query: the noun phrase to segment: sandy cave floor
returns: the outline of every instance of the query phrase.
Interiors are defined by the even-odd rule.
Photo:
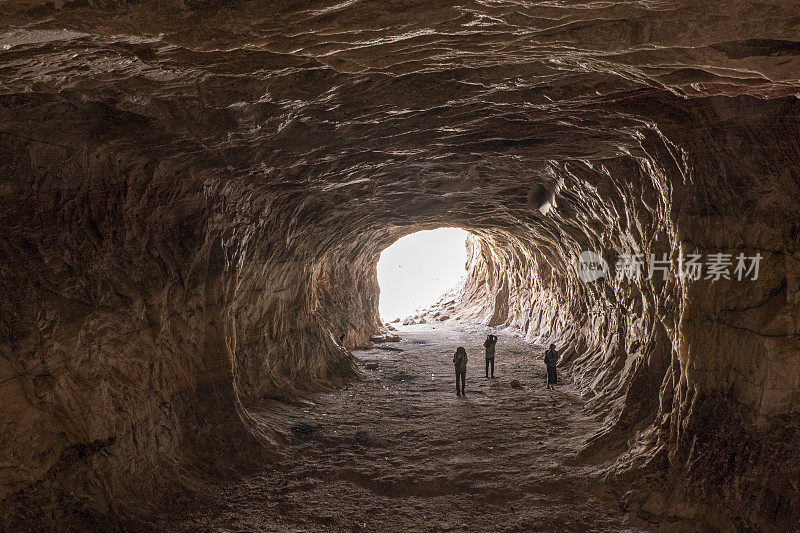
[[[198,516],[174,526],[179,530],[234,531],[427,531],[460,530],[476,531],[637,530],[604,485],[587,481],[587,470],[573,458],[601,423],[586,412],[567,375],[561,372],[558,391],[545,390],[545,369],[541,359],[542,348],[500,331],[494,379],[485,379],[482,344],[485,328],[478,326],[449,327],[426,324],[398,328],[403,341],[386,345],[402,350],[371,349],[354,352],[364,377],[341,390],[313,395],[299,405],[278,404],[255,415],[291,439],[283,463],[242,479],[221,491],[219,508],[207,508]],[[465,398],[455,396],[452,354],[459,344],[466,347],[469,357]],[[512,379],[520,380],[522,389],[511,388]]]

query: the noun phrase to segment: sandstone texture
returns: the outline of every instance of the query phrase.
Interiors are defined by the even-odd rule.
[[[800,15],[794,2],[776,0],[548,2],[455,0],[381,2],[169,0],[165,1],[0,1],[0,467],[0,528],[141,528],[179,506],[199,501],[209,485],[279,459],[285,433],[253,410],[271,402],[298,402],[307,392],[332,390],[363,376],[350,351],[385,332],[378,315],[377,258],[396,239],[422,229],[460,227],[470,231],[469,274],[457,298],[424,320],[429,327],[458,322],[508,328],[543,346],[555,342],[589,410],[603,420],[579,454],[588,475],[619,488],[623,507],[654,524],[678,519],[714,529],[784,529],[800,521]],[[688,254],[761,254],[759,279],[688,279],[674,275],[582,282],[575,270],[576,259],[589,249],[613,265],[622,253],[678,260]]]

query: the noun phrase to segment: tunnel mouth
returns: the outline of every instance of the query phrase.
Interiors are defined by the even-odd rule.
[[[390,322],[405,318],[435,303],[443,294],[454,291],[466,280],[467,271],[466,266],[468,257],[467,240],[470,236],[469,231],[456,227],[443,227],[434,229],[418,231],[401,237],[383,250],[377,263],[377,274],[379,290],[379,314],[383,322]]]

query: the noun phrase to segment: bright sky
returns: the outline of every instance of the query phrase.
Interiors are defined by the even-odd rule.
[[[378,281],[380,286],[380,296],[379,311],[383,320],[388,321],[409,316],[419,307],[425,307],[436,302],[439,296],[456,285],[465,274],[466,251],[465,242],[468,235],[466,231],[455,228],[443,228],[430,231],[422,231],[403,237],[382,252],[377,268]]]

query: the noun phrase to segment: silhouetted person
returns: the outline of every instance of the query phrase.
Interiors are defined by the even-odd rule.
[[[544,355],[544,361],[547,368],[547,389],[554,389],[554,385],[557,384],[557,374],[556,367],[559,360],[559,356],[555,348],[555,344],[551,344],[549,348]]]
[[[463,347],[458,347],[453,358],[453,362],[455,367],[457,396],[465,394],[465,381],[467,361],[467,353]],[[460,381],[460,388],[459,385],[459,379]]]
[[[494,366],[495,350],[495,346],[497,342],[497,338],[495,335],[489,334],[486,339],[484,343],[485,350],[486,370],[486,377],[489,378],[489,370],[491,365],[491,377],[494,378]]]

